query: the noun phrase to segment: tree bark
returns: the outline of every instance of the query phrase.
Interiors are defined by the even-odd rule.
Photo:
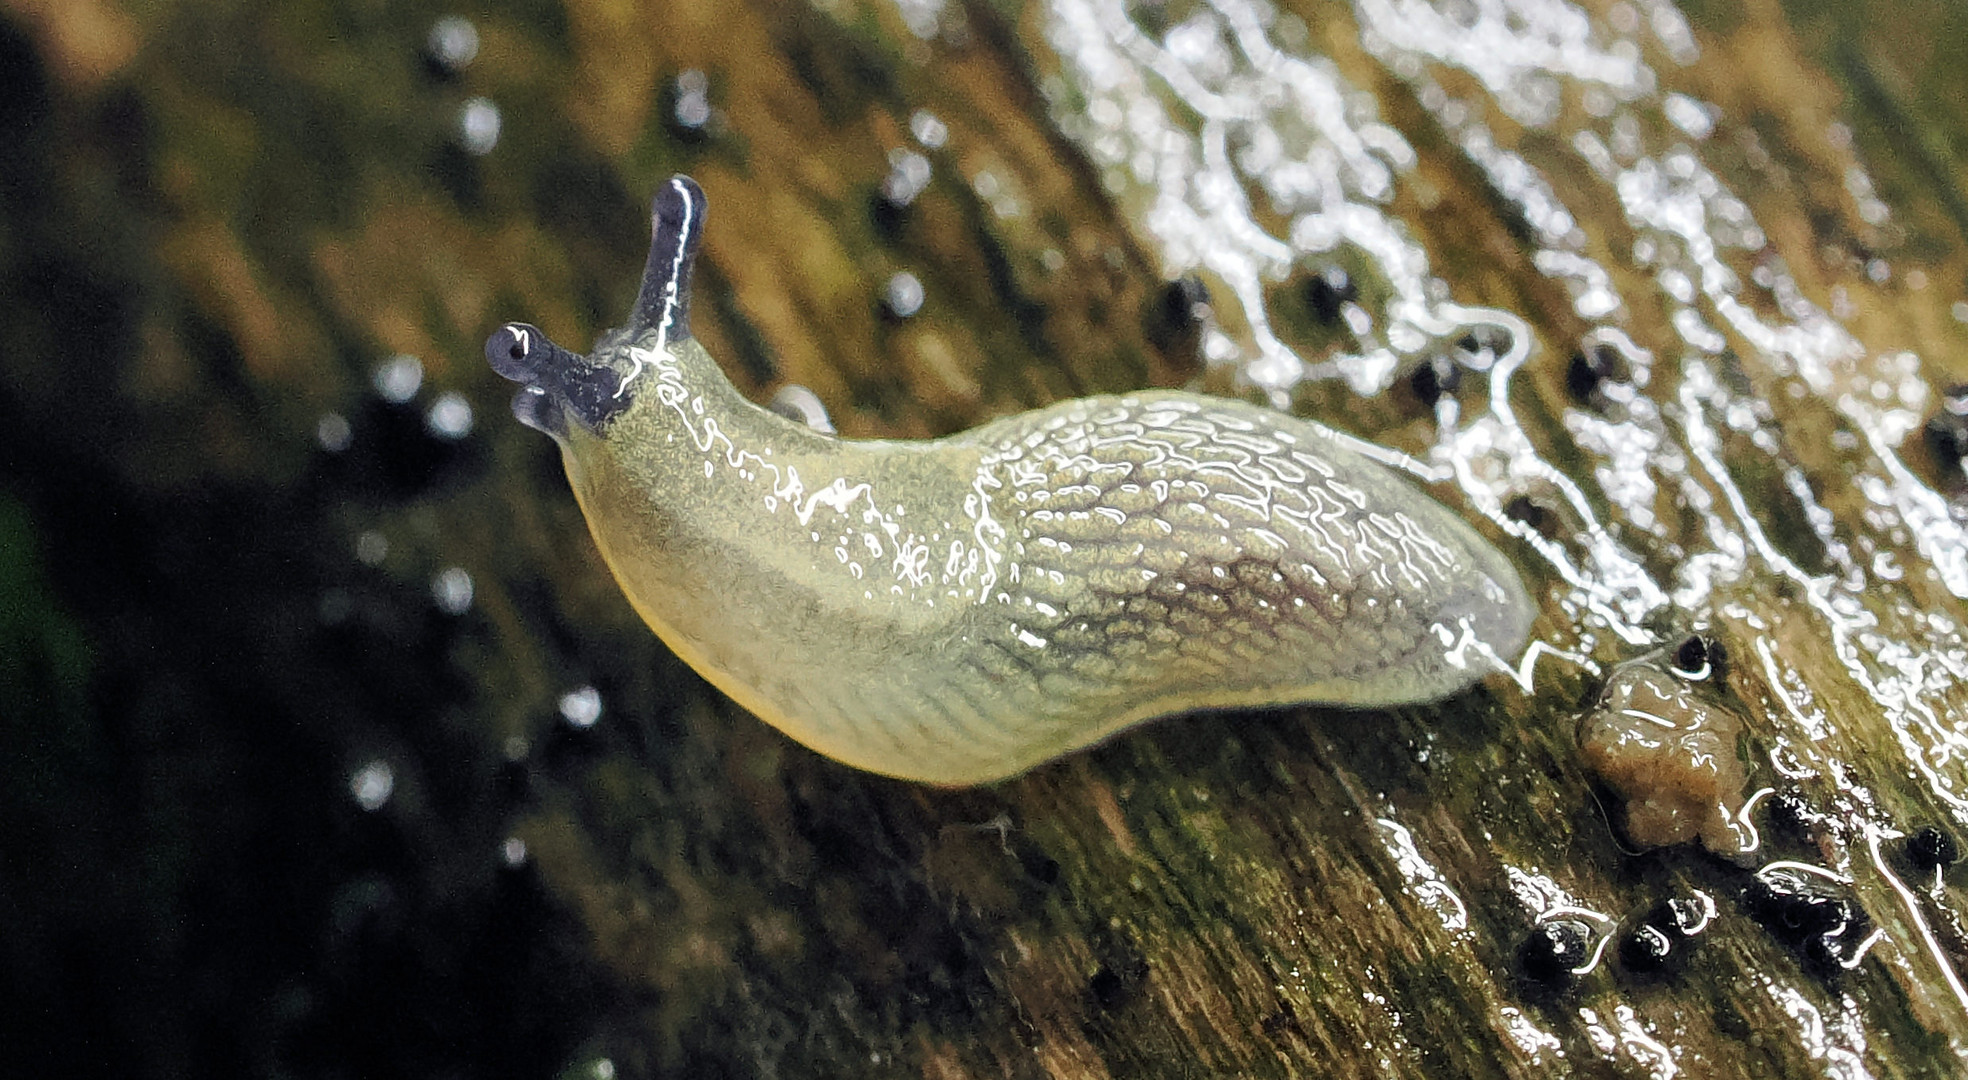
[[[416,354],[429,388],[463,391],[478,416],[465,467],[406,496],[337,492],[281,552],[384,535],[375,573],[405,596],[450,564],[471,570],[467,628],[433,648],[430,668],[461,688],[414,721],[381,709],[317,729],[327,757],[397,762],[399,822],[425,856],[468,838],[489,876],[497,840],[553,900],[568,950],[604,973],[562,1075],[1045,1077],[1318,1076],[1926,1076],[1961,1070],[1968,1037],[1960,890],[1906,848],[1920,826],[1968,830],[1961,465],[1914,430],[1968,371],[1963,295],[1962,66],[1946,5],[1897,0],[1838,8],[1689,4],[1695,56],[1680,64],[1661,4],[1585,5],[1597,46],[1629,39],[1659,85],[1607,104],[1553,52],[1554,119],[1516,120],[1469,62],[1404,68],[1358,8],[1288,3],[1270,33],[1336,73],[1412,150],[1381,207],[1422,248],[1457,304],[1502,309],[1527,326],[1529,358],[1506,385],[1474,369],[1498,342],[1449,334],[1429,348],[1463,367],[1451,424],[1470,424],[1505,400],[1556,481],[1497,476],[1504,517],[1488,522],[1453,483],[1433,486],[1522,563],[1555,655],[1444,702],[1377,713],[1308,708],[1164,719],[996,786],[946,791],[865,775],[804,750],[730,704],[653,640],[608,580],[546,441],[508,421],[478,343],[501,319],[527,319],[577,349],[629,310],[644,249],[646,195],[672,171],[694,175],[711,198],[692,326],[739,386],[761,401],[786,382],[814,389],[847,437],[926,437],[1069,396],[1157,385],[1256,395],[1236,363],[1205,363],[1140,186],[1071,131],[1083,93],[1040,4],[680,4],[658,11],[594,0],[480,20],[481,52],[459,81],[422,82],[400,62],[421,29],[369,11],[262,20],[222,7],[99,14],[123,36],[79,37],[73,15],[16,0],[72,112],[130,94],[153,125],[141,194],[63,179],[71,208],[98,197],[153,250],[137,348],[114,380],[115,432],[61,443],[148,499],[229,484],[270,491],[316,482],[320,414],[350,411],[374,358]],[[1698,696],[1739,723],[1757,851],[1719,855],[1689,843],[1634,853],[1616,788],[1582,761],[1577,728],[1608,674],[1694,633],[1727,657]],[[1680,152],[1733,191],[1768,240],[1718,257],[1759,320],[1817,327],[1758,274],[1782,275],[1861,347],[1822,371],[1726,322],[1709,281],[1667,278],[1620,187],[1590,170],[1575,134],[1613,131],[1626,114],[1666,170]],[[1483,108],[1494,145],[1533,167],[1622,305],[1598,319],[1541,263],[1537,196],[1509,186],[1445,121],[1425,83]],[[1349,433],[1428,460],[1445,416],[1416,397],[1410,357],[1389,390],[1364,396],[1339,378],[1296,385],[1284,403]],[[1324,264],[1351,266],[1376,327],[1388,325],[1386,267],[1344,246],[1263,287],[1270,324],[1313,360],[1349,350],[1312,295]],[[1595,574],[1586,513],[1652,583],[1696,599],[1655,605],[1624,637],[1508,519]],[[1620,948],[1669,899],[1714,909],[1660,971]],[[1613,324],[1652,359],[1647,383],[1608,405],[1588,334]],[[1772,861],[1809,864],[1807,898],[1850,924],[1818,933],[1758,888]],[[476,157],[450,134],[468,95],[499,106],[500,145]],[[8,392],[19,415],[66,424],[54,384],[15,371]],[[1540,966],[1536,942],[1570,919],[1597,962]],[[1253,313],[1207,272],[1221,331],[1249,353]],[[1134,13],[1136,31],[1159,43],[1197,13],[1157,3]],[[883,309],[884,288],[906,271],[928,299],[908,318]],[[589,686],[603,704],[592,728],[561,718],[561,695]],[[906,205],[881,193],[911,154],[930,174]],[[326,694],[337,682],[304,640],[288,658]],[[1720,330],[1717,352],[1691,346],[1684,311]],[[680,117],[703,74],[709,120]],[[1659,486],[1650,503],[1614,491],[1640,478]],[[1659,435],[1635,460],[1618,440]]]

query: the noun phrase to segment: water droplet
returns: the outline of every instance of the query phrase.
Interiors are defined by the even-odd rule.
[[[924,286],[916,276],[904,270],[891,277],[884,291],[883,306],[894,318],[905,319],[913,316],[922,308],[925,298]]]
[[[1664,113],[1673,124],[1692,138],[1699,140],[1707,138],[1713,130],[1715,113],[1711,108],[1693,98],[1677,93],[1668,93],[1662,103]]]
[[[407,354],[398,354],[377,367],[372,374],[372,385],[380,397],[393,404],[403,404],[414,398],[421,388],[424,373],[422,363],[417,357]]]
[[[689,68],[678,75],[673,84],[675,99],[671,114],[674,126],[681,135],[702,135],[712,120],[713,111],[709,96],[709,78],[703,70]]]
[[[350,777],[349,788],[351,795],[364,811],[376,811],[386,804],[393,793],[394,779],[393,768],[385,761],[378,759],[366,763]]]
[[[460,73],[474,61],[479,52],[480,40],[475,25],[468,19],[456,15],[441,17],[432,24],[427,36],[425,46],[427,59],[440,74],[454,76]]]
[[[584,686],[563,695],[559,702],[559,710],[563,719],[572,726],[579,729],[592,728],[601,717],[603,709],[602,699],[597,689],[592,686]]]
[[[919,109],[912,114],[909,124],[912,135],[923,148],[934,150],[944,146],[948,136],[948,127],[928,110]]]
[[[460,394],[454,391],[447,391],[438,397],[426,414],[426,427],[432,435],[442,438],[456,440],[468,436],[473,427],[474,415],[469,402]]]
[[[431,589],[433,599],[441,611],[451,615],[461,615],[471,608],[474,595],[474,583],[468,571],[459,567],[451,567],[443,570],[433,579]]]
[[[355,554],[359,561],[370,566],[380,565],[387,556],[389,548],[387,538],[380,532],[373,530],[367,530],[358,535],[355,546]]]
[[[339,453],[347,449],[352,443],[352,428],[349,421],[340,414],[331,412],[324,415],[318,420],[315,433],[317,441],[321,448],[331,453]]]
[[[468,153],[479,157],[488,154],[497,144],[502,130],[502,117],[499,109],[489,98],[474,97],[467,100],[459,110],[457,125],[457,136],[460,147]]]
[[[890,153],[890,170],[882,183],[882,198],[897,208],[909,205],[928,185],[934,173],[927,157],[915,151],[899,149]]]

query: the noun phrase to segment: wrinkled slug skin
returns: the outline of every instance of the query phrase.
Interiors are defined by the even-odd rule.
[[[567,473],[602,554],[637,611],[677,654],[744,707],[819,752],[872,772],[949,785],[1003,779],[1147,718],[1198,708],[1313,702],[1369,707],[1436,699],[1470,684],[1482,671],[1451,659],[1450,647],[1468,629],[1506,656],[1522,646],[1535,610],[1510,563],[1457,517],[1388,469],[1345,448],[1326,430],[1269,409],[1174,391],[1072,400],[933,441],[849,441],[816,432],[743,399],[687,329],[689,274],[706,207],[695,183],[677,176],[656,196],[651,260],[630,326],[605,335],[589,358],[559,348],[524,323],[501,328],[486,349],[499,372],[523,384],[514,411],[560,442]]]

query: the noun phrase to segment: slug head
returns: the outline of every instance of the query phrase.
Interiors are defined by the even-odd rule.
[[[652,242],[639,293],[626,326],[603,334],[590,357],[562,348],[529,323],[508,323],[490,336],[485,345],[486,360],[499,375],[522,385],[511,406],[521,422],[565,443],[571,421],[595,434],[633,402],[645,365],[631,350],[666,350],[689,339],[690,278],[705,218],[706,200],[696,182],[680,174],[667,181],[656,193],[652,207]]]

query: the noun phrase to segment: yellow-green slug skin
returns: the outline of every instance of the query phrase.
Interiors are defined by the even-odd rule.
[[[524,387],[514,405],[519,418],[557,438],[572,487],[607,563],[640,615],[683,659],[743,706],[804,744],[858,768],[912,780],[960,786],[1006,778],[1151,717],[1195,709],[1311,702],[1371,707],[1438,699],[1480,677],[1455,646],[1471,633],[1505,656],[1521,648],[1536,611],[1508,560],[1459,519],[1390,470],[1343,446],[1331,432],[1271,409],[1175,391],[1070,400],[935,441],[851,441],[820,433],[746,401],[687,329],[689,277],[706,205],[695,182],[676,176],[655,197],[652,253],[630,326],[605,334],[590,357],[556,347],[531,326],[509,323],[486,344],[492,366]]]

